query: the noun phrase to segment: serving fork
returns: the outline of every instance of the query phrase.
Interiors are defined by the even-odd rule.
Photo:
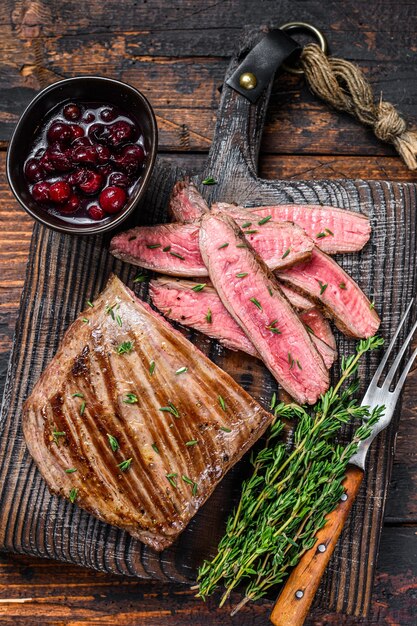
[[[359,443],[356,453],[350,458],[343,484],[345,490],[339,504],[326,518],[326,525],[317,532],[315,545],[303,555],[289,577],[274,607],[270,621],[276,626],[302,626],[305,620],[326,567],[331,557],[364,477],[366,456],[370,446],[375,437],[391,423],[395,408],[408,373],[417,355],[417,347],[400,373],[399,366],[417,327],[417,320],[399,350],[385,378],[381,381],[383,371],[393,350],[400,332],[412,308],[413,300],[411,300],[363,398],[361,405],[370,407],[369,415],[376,406],[385,406],[385,410],[376,424],[372,426],[370,435]],[[394,377],[399,374],[398,381],[394,385]]]

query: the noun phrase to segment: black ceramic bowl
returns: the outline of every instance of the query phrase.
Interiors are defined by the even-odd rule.
[[[53,84],[40,92],[31,102],[22,115],[14,131],[7,154],[7,174],[9,183],[14,194],[22,206],[30,215],[43,224],[60,232],[75,234],[95,234],[113,229],[126,219],[134,210],[138,202],[143,195],[150,179],[156,156],[158,135],[155,117],[152,108],[143,94],[129,85],[109,78],[93,76],[82,76],[64,80]],[[97,222],[80,224],[75,221],[70,222],[48,212],[36,203],[30,195],[28,184],[25,178],[23,168],[30,149],[48,114],[59,105],[71,101],[81,101],[108,104],[118,107],[137,120],[144,137],[144,146],[146,154],[145,162],[139,179],[135,184],[126,205],[121,212]]]

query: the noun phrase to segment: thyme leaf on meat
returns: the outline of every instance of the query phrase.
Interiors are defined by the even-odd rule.
[[[198,486],[198,484],[187,476],[186,475],[182,475],[182,480],[187,484],[191,485],[192,487],[192,494],[195,495],[196,495]]]
[[[74,503],[76,501],[78,493],[78,489],[76,488],[72,488],[69,493],[69,499],[71,503]]]
[[[275,319],[268,325],[265,327],[273,333],[276,334],[282,334],[280,330],[276,327],[278,320]]]
[[[171,245],[168,245],[163,248],[163,252],[169,252],[171,248]]]
[[[231,429],[223,426],[221,426],[220,429],[221,430],[224,432],[228,433],[232,432]]]
[[[169,402],[168,406],[158,408],[162,412],[167,412],[173,415],[175,416],[173,417],[179,418],[180,416],[178,409],[176,408],[172,402]]]
[[[199,292],[203,290],[206,286],[208,284],[204,283],[200,283],[202,284],[197,284],[191,288],[195,292]]]
[[[87,300],[87,303],[88,307],[93,308],[94,306],[94,305],[91,300]]]
[[[243,231],[245,236],[246,235],[254,234],[258,233],[258,230],[254,230],[255,229],[251,230],[247,230]]]
[[[83,322],[88,324],[89,323],[89,319],[85,317],[83,317],[82,319],[82,323]]]
[[[155,370],[156,364],[154,360],[151,360],[149,366],[149,374],[152,376]]]
[[[243,278],[247,276],[248,274],[248,272],[240,272],[242,273],[237,273],[236,276],[238,278]]]
[[[247,245],[243,243],[239,243],[241,244],[237,244],[236,247],[237,248],[247,248]]]
[[[134,278],[133,283],[142,283],[146,281],[147,276],[143,274],[139,274]]]
[[[217,182],[213,177],[209,176],[210,177],[205,178],[202,182],[203,185],[207,185],[208,186],[217,184]]]
[[[117,352],[119,355],[131,353],[133,349],[133,343],[130,341],[125,341],[127,342],[122,342],[117,348]]]
[[[152,443],[151,446],[154,451],[159,455],[160,453],[156,443]]]
[[[124,397],[123,402],[129,404],[133,404],[138,403],[138,397],[133,393],[127,393],[125,399]]]
[[[226,242],[224,243],[218,247],[219,250],[225,248],[229,246],[229,244],[230,243]]]
[[[316,234],[316,238],[320,239],[326,237],[326,233],[324,232],[320,232]]]
[[[290,253],[291,249],[289,247],[284,253],[281,258],[281,259],[285,259]]]
[[[252,225],[252,222],[245,222],[245,223],[241,225],[242,230],[243,229],[248,228]]]
[[[64,471],[68,474],[75,473],[77,470],[77,468],[69,468]]]
[[[84,400],[81,404],[80,409],[80,415],[82,416],[84,414],[86,406],[86,402]]]
[[[212,323],[212,313],[210,309],[208,309],[206,316],[206,320],[208,323]]]
[[[345,283],[343,282],[342,281],[339,285],[339,288],[343,290],[347,290],[345,289],[347,288]]]
[[[118,441],[115,437],[108,433],[107,432],[108,441],[109,439],[110,446],[113,452],[115,452],[119,449],[119,445]]]
[[[188,447],[191,447],[196,445],[198,444],[198,440],[191,440],[189,441],[188,441],[184,444]]]
[[[169,251],[169,254],[175,257],[180,259],[181,260],[185,260],[185,257],[178,253],[171,251]]]
[[[320,295],[322,295],[325,291],[327,289],[328,285],[327,283],[323,283],[323,282],[317,279],[317,281],[320,287]]]
[[[169,483],[175,488],[177,488],[177,484],[175,479],[177,478],[178,474],[176,473],[170,473],[165,475]]]
[[[84,398],[84,395],[83,394],[79,392],[76,392],[72,394],[72,397]]]
[[[58,431],[54,430],[52,433],[53,437],[53,440],[56,445],[59,445],[59,439],[62,437],[66,437],[66,432],[62,431]]]
[[[130,467],[133,459],[132,458],[129,458],[116,465],[120,468],[120,470],[123,472],[127,471]]]
[[[146,248],[147,247],[149,249],[156,249],[161,247],[161,244],[159,243],[155,244],[147,244]]]
[[[325,516],[336,507],[344,491],[342,484],[350,457],[357,449],[358,443],[369,436],[371,428],[383,414],[384,407],[378,407],[370,411],[369,407],[361,406],[355,395],[359,387],[358,370],[359,361],[364,354],[381,346],[383,342],[381,338],[373,337],[358,343],[355,354],[343,359],[340,380],[312,407],[303,407],[296,404],[277,403],[275,394],[270,404],[276,417],[269,429],[265,446],[252,457],[253,473],[243,484],[240,500],[227,522],[225,534],[219,543],[216,557],[200,566],[198,581],[198,595],[205,599],[221,586],[224,591],[220,603],[221,607],[237,587],[244,588],[244,597],[233,610],[233,615],[248,602],[264,597],[268,589],[283,582],[304,553],[315,544],[317,531],[325,525]],[[345,446],[340,443],[340,430],[347,424],[355,424],[355,433]],[[285,440],[283,436],[284,420],[294,423],[291,441]]]
[[[226,404],[224,399],[220,394],[218,397],[218,401],[222,410],[226,412],[227,409]]]
[[[254,297],[253,296],[250,300],[258,309],[262,311],[262,306],[258,300]]]
[[[373,301],[375,300],[371,301],[370,306],[369,308],[371,309],[369,310],[373,310],[375,307],[375,301]]]
[[[268,222],[268,221],[272,219],[272,215],[269,215],[263,218],[259,221],[258,220],[258,225],[261,226]]]
[[[188,367],[184,366],[180,368],[175,371],[175,374],[178,375],[184,373],[186,373],[188,371]]]

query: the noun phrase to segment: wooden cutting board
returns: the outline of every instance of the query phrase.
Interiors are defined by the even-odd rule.
[[[26,448],[21,427],[21,408],[39,375],[56,351],[65,330],[79,312],[103,287],[112,270],[130,286],[138,269],[114,260],[108,253],[110,236],[75,238],[59,234],[36,225],[33,233],[25,283],[9,367],[0,422],[0,549],[57,559],[113,573],[184,582],[194,581],[199,562],[214,553],[228,514],[236,501],[242,479],[251,470],[247,458],[231,471],[173,546],[159,555],[121,531],[102,523],[66,501],[50,495]],[[360,254],[341,256],[338,260],[375,303],[382,318],[381,334],[389,340],[416,287],[416,185],[410,184],[356,180],[326,181],[268,181],[257,178],[257,160],[270,88],[254,106],[224,84],[213,143],[203,172],[185,172],[158,160],[146,197],[126,227],[166,221],[166,206],[173,184],[184,175],[191,175],[209,201],[220,200],[243,204],[322,203],[365,213],[372,221],[373,233],[371,241]],[[371,450],[364,484],[318,594],[318,603],[329,610],[340,610],[360,616],[366,614],[369,605],[386,491],[390,475],[395,437],[400,411],[399,407],[391,427],[379,436]],[[241,353],[232,353],[198,333],[187,331],[186,335],[266,407],[276,386],[271,376],[259,362]],[[360,370],[362,389],[366,388],[379,356],[375,354],[367,357]],[[231,75],[243,53],[259,40],[260,33],[248,35],[230,66],[226,78]],[[340,355],[352,353],[355,343],[337,334]],[[200,182],[207,176],[212,176],[219,182],[214,187],[203,187]],[[147,298],[147,284],[135,285],[136,293]]]

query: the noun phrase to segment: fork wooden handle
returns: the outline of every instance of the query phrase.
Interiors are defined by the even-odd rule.
[[[327,521],[324,527],[318,531],[316,544],[303,555],[299,562],[290,575],[275,605],[271,615],[271,622],[276,626],[303,626],[323,574],[330,559],[359,489],[363,479],[363,471],[355,466],[348,466],[346,476],[343,483],[347,498],[342,500],[336,508],[326,517]]]

